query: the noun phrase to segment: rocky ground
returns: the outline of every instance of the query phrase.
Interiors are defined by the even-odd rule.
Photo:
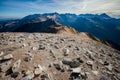
[[[0,33],[0,80],[120,80],[120,52],[114,49],[99,42],[95,41],[88,37],[85,33],[81,33],[73,35],[56,34],[38,33]]]

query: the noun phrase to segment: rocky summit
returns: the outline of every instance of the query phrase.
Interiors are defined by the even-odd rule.
[[[66,34],[36,33],[0,33],[0,80],[120,80],[120,53],[119,51],[108,46],[98,41],[96,41],[91,38],[85,33],[80,32],[82,33],[74,34],[75,35]]]

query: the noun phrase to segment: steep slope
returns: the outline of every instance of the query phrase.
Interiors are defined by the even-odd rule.
[[[76,23],[72,23],[74,24],[70,26],[72,26],[79,31],[88,32],[101,39],[108,40],[110,40],[114,42],[119,44],[120,42],[120,41],[119,37],[116,37],[120,35],[120,33],[119,29],[116,28],[120,27],[120,25],[119,20],[114,19],[110,18],[101,18],[97,17],[93,16],[95,17],[87,18],[80,17],[74,22]]]
[[[114,49],[99,42],[95,41],[89,37],[87,33],[81,33],[73,35],[58,34],[34,33],[0,33],[0,80],[51,80],[100,80],[119,80],[120,78],[120,52]]]

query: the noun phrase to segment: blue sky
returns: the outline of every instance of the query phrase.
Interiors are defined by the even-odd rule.
[[[73,13],[77,14],[90,13],[96,14],[97,13],[106,13],[112,16],[116,17],[120,16],[120,0],[0,0],[0,18],[20,18],[30,14],[34,14],[49,13],[55,12],[62,13]]]

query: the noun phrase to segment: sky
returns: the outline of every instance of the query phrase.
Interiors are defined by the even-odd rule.
[[[67,13],[84,14],[88,13],[95,14],[106,13],[110,15],[111,16],[115,17],[119,17],[120,19],[120,0],[0,0],[0,18],[21,18],[28,15],[33,14],[51,13],[55,12],[62,13]]]

